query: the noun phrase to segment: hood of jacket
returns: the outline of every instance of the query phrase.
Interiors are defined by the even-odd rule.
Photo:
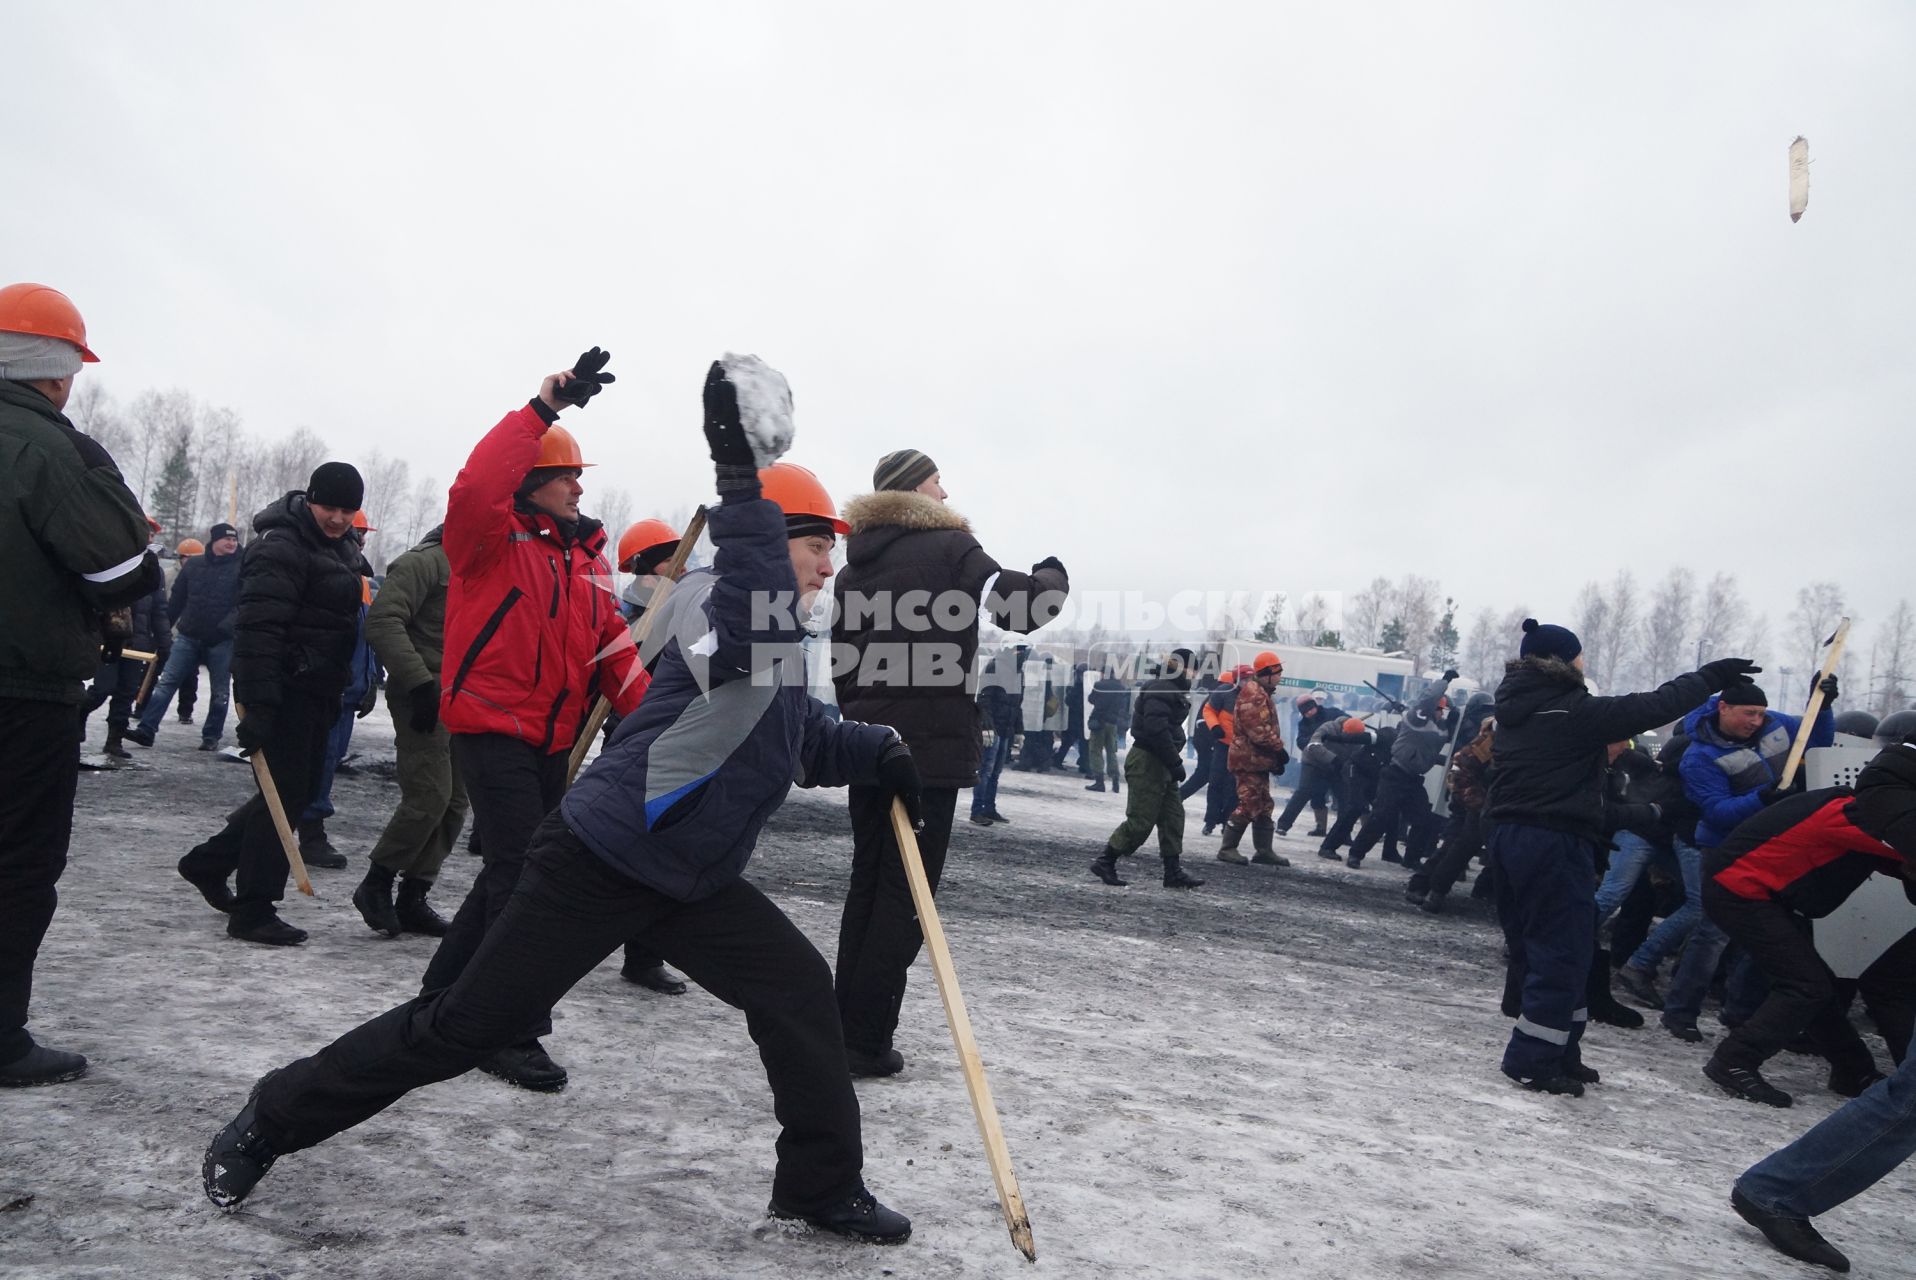
[[[256,537],[276,528],[287,528],[311,547],[331,551],[356,572],[368,576],[370,570],[358,548],[349,538],[329,539],[322,533],[310,511],[303,491],[291,491],[254,515],[252,522]]]
[[[1586,688],[1584,676],[1574,667],[1558,658],[1526,657],[1506,662],[1504,679],[1495,693],[1495,710],[1498,721],[1509,728],[1520,725],[1557,698]]]
[[[843,516],[852,534],[847,543],[847,565],[866,566],[880,559],[899,538],[912,533],[934,531],[972,532],[968,522],[962,515],[939,500],[914,492],[880,491],[856,497],[847,502]]]
[[[413,549],[419,549],[443,546],[443,535],[444,527],[443,523],[429,530],[415,545]]]

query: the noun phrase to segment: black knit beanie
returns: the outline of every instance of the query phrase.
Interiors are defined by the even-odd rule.
[[[322,464],[313,472],[306,490],[306,498],[309,503],[353,511],[362,509],[364,496],[364,482],[359,472],[350,463],[329,461]]]
[[[1723,691],[1720,697],[1721,704],[1735,706],[1752,706],[1765,707],[1769,706],[1764,690],[1754,682],[1744,681]]]

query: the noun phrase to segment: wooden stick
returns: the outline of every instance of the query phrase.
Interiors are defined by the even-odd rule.
[[[653,623],[680,576],[693,547],[703,532],[706,521],[706,507],[700,506],[694,513],[671,556],[662,568],[660,576],[662,580],[654,591],[645,612],[632,630],[636,655],[641,656]],[[565,785],[568,789],[576,777],[592,742],[599,732],[611,708],[610,700],[601,694],[596,700],[576,741],[568,763]]]
[[[157,659],[157,654],[153,653],[129,649],[121,649],[120,657],[153,664]]]
[[[159,670],[159,664],[156,656],[146,659],[146,668],[141,685],[133,705],[133,711],[138,712],[143,710],[148,701]],[[129,656],[123,650],[122,657]]]
[[[308,896],[316,896],[294,834],[275,784],[270,774],[263,749],[257,747],[251,751],[250,759],[254,774],[284,849],[293,877],[300,892]]]
[[[1789,755],[1777,785],[1780,791],[1789,788],[1802,761],[1814,723],[1823,709],[1824,695],[1821,687],[1823,680],[1833,672],[1845,645],[1851,622],[1848,617],[1842,617],[1828,642],[1828,652],[1812,687],[1807,709],[1801,721]]]
[[[998,1196],[1013,1244],[1029,1261],[1036,1262],[1035,1241],[985,1074],[916,839],[902,801],[893,799],[891,818],[913,901],[982,1138]]]

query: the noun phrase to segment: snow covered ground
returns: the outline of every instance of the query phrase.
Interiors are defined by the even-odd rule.
[[[376,769],[339,782],[333,836],[353,867],[315,875],[320,897],[288,900],[285,916],[314,934],[306,947],[280,951],[232,942],[172,863],[251,789],[247,769],[195,752],[196,732],[171,723],[140,769],[82,777],[73,855],[38,972],[34,1027],[50,1043],[87,1052],[94,1072],[72,1086],[0,1094],[0,1273],[9,1277],[880,1276],[1714,1277],[1810,1274],[1772,1252],[1726,1205],[1735,1173],[1834,1108],[1815,1061],[1784,1055],[1770,1074],[1800,1102],[1781,1112],[1729,1100],[1700,1077],[1704,1052],[1658,1032],[1594,1028],[1585,1056],[1605,1077],[1582,1101],[1529,1096],[1502,1079],[1497,934],[1475,910],[1434,919],[1403,904],[1397,867],[1348,870],[1289,840],[1290,869],[1226,867],[1195,834],[1188,866],[1211,883],[1190,895],[1159,889],[1149,846],[1121,891],[1095,883],[1085,869],[1120,814],[1121,800],[1081,792],[1077,776],[1006,775],[1001,801],[1011,827],[960,826],[940,904],[1033,1222],[1040,1263],[1027,1265],[1009,1244],[927,965],[915,970],[899,1042],[909,1066],[898,1079],[861,1083],[869,1185],[915,1221],[912,1242],[893,1250],[810,1237],[765,1219],[774,1127],[761,1069],[739,1016],[702,992],[667,999],[623,984],[609,961],[562,1003],[548,1047],[573,1075],[563,1095],[523,1094],[479,1073],[418,1092],[354,1132],[280,1162],[241,1212],[217,1212],[198,1189],[199,1154],[259,1074],[412,994],[430,951],[427,939],[381,940],[362,925],[348,899],[396,792]],[[797,792],[761,845],[750,873],[831,956],[849,852],[841,797]],[[1908,1276],[1916,1244],[1910,1169],[1821,1222],[1863,1276]],[[391,758],[383,707],[360,728],[360,762]],[[474,868],[457,853],[435,899],[450,914]]]

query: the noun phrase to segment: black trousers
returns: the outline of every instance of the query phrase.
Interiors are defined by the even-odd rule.
[[[1368,780],[1343,770],[1336,780],[1338,819],[1331,827],[1321,847],[1324,852],[1334,851],[1350,840],[1352,833],[1371,808],[1372,785]]]
[[[877,787],[855,786],[848,789],[853,836],[852,868],[838,942],[835,993],[846,1045],[873,1055],[891,1048],[907,984],[907,972],[922,946],[922,935],[892,827],[888,794]],[[922,795],[924,829],[917,837],[928,881],[935,894],[948,851],[958,791],[954,788],[927,788]]]
[[[1714,1053],[1725,1065],[1758,1068],[1799,1034],[1807,1032],[1818,1050],[1838,1069],[1861,1072],[1871,1066],[1871,1054],[1849,1020],[1844,1005],[1836,997],[1836,978],[1814,947],[1811,921],[1772,901],[1747,899],[1722,888],[1714,879],[1704,879],[1702,899],[1706,915],[1735,942],[1743,946],[1770,981],[1769,994],[1749,1018],[1728,1033]]]
[[[111,730],[125,731],[130,722],[132,705],[144,680],[146,663],[123,657],[102,663],[83,705],[83,720],[104,704],[108,705],[108,725]]]
[[[26,1030],[36,954],[57,908],[57,883],[65,868],[77,785],[81,722],[79,710],[71,704],[0,698],[0,883],[0,1063],[8,1063],[30,1052],[35,1042]]]
[[[1206,825],[1217,825],[1227,822],[1237,803],[1236,779],[1223,765],[1228,762],[1228,746],[1220,739],[1213,748],[1219,757],[1217,767],[1211,769],[1205,792],[1206,801],[1204,821]],[[1180,789],[1181,799],[1185,793]]]
[[[422,995],[451,986],[476,955],[485,936],[504,911],[522,875],[534,834],[563,797],[568,752],[549,754],[508,734],[451,734],[452,758],[465,786],[471,808],[476,839],[483,864],[430,961],[422,981]],[[526,1039],[550,1032],[548,1016],[533,1024]]]
[[[1439,837],[1437,853],[1413,872],[1409,885],[1410,890],[1447,895],[1464,873],[1471,859],[1484,851],[1486,832],[1480,813],[1454,804]]]
[[[187,853],[181,865],[195,876],[224,878],[237,872],[232,918],[246,926],[275,914],[275,904],[283,899],[290,870],[286,855],[262,793],[257,792],[244,804],[230,814],[223,829]],[[340,715],[338,697],[316,697],[288,690],[273,712],[273,737],[264,746],[267,767],[287,816],[296,822],[318,792],[334,725]]]
[[[450,988],[423,994],[358,1027],[317,1053],[266,1077],[258,1096],[258,1116],[276,1152],[308,1148],[371,1117],[419,1086],[461,1075],[499,1049],[521,1041],[567,991],[629,938],[641,939],[719,999],[743,1012],[764,1066],[780,1124],[772,1195],[781,1207],[804,1213],[819,1210],[858,1188],[862,1166],[860,1123],[826,963],[802,932],[762,893],[741,879],[696,902],[678,902],[612,870],[578,840],[555,812],[540,825],[511,901]]]
[[[1375,802],[1365,818],[1351,847],[1351,854],[1361,858],[1381,840],[1395,833],[1401,821],[1408,824],[1407,854],[1413,862],[1425,860],[1438,829],[1438,820],[1432,810],[1422,779],[1390,765],[1380,775]]]
[[[1228,748],[1218,741],[1210,731],[1199,733],[1194,731],[1191,741],[1195,754],[1195,767],[1179,786],[1179,799],[1187,799],[1208,787],[1215,770],[1223,770]]]
[[[1288,832],[1307,804],[1317,811],[1324,810],[1328,804],[1332,787],[1336,777],[1335,772],[1306,762],[1301,764],[1299,782],[1277,821],[1276,826],[1279,831]]]
[[[1902,1065],[1916,1029],[1916,930],[1911,930],[1891,946],[1859,976],[1856,986],[1867,1011],[1888,1045],[1895,1065]]]

